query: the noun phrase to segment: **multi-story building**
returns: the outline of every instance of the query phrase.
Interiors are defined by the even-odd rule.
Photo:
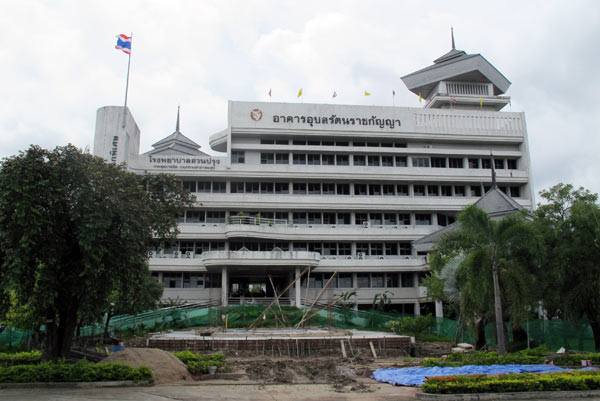
[[[116,163],[125,163],[128,169],[138,174],[172,173],[181,178],[182,185],[196,196],[196,203],[181,216],[178,240],[171,244],[159,244],[151,250],[150,269],[165,286],[164,297],[196,302],[228,304],[261,301],[282,293],[286,303],[299,306],[316,298],[334,273],[329,289],[323,291],[322,300],[356,289],[356,306],[370,308],[376,295],[386,293],[392,310],[415,314],[433,312],[440,317],[442,305],[432,305],[419,283],[428,268],[425,251],[419,251],[411,243],[452,223],[460,209],[478,200],[491,185],[491,164],[493,159],[499,188],[523,208],[532,208],[533,202],[525,114],[499,111],[511,101],[504,94],[511,83],[480,55],[470,55],[454,49],[434,61],[433,65],[402,78],[408,88],[423,100],[424,108],[387,107],[263,102],[229,102],[227,129],[210,136],[210,147],[223,156],[211,156],[199,150],[200,146],[180,132],[178,115],[175,133],[152,145],[154,149],[139,155],[139,130],[132,116],[121,107],[104,107],[98,110],[94,153]]]

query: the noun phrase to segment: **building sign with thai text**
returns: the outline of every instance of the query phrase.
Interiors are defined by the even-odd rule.
[[[173,155],[149,155],[148,160],[153,168],[164,169],[196,170],[212,170],[221,164],[221,158],[207,157],[179,156]]]

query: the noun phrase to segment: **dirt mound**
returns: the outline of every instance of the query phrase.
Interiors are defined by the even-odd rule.
[[[124,350],[113,354],[102,360],[100,363],[108,363],[119,362],[135,367],[146,366],[152,371],[156,384],[175,383],[188,381],[192,382],[193,380],[187,369],[186,365],[171,353],[160,349],[144,348],[128,348]]]

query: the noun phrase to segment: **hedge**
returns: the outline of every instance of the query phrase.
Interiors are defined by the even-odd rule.
[[[435,377],[429,377],[421,386],[421,390],[426,393],[439,394],[489,393],[512,392],[551,391],[594,390],[600,389],[600,371],[588,370],[590,371],[572,371],[537,374],[532,373],[510,374],[504,374],[496,376],[480,375],[462,375]]]
[[[49,382],[86,382],[109,381],[153,381],[152,371],[146,367],[135,368],[119,363],[107,363],[95,364],[82,360],[75,364],[57,363],[43,363],[36,365],[22,365],[0,368],[0,383],[26,383]]]
[[[579,353],[575,354],[560,354],[554,357],[553,361],[555,365],[564,366],[581,366],[581,360],[591,360],[593,365],[600,365],[600,353]]]
[[[454,367],[468,365],[482,365],[505,364],[543,364],[545,361],[545,355],[547,351],[544,346],[536,349],[525,350],[513,353],[509,353],[501,356],[496,352],[456,352],[449,355],[445,358],[425,358],[423,362],[423,367],[432,367],[436,366],[445,367]]]
[[[208,366],[215,366],[219,369],[222,369],[225,365],[225,355],[222,353],[217,353],[209,355],[196,354],[188,350],[180,352],[174,352],[174,355],[187,365],[189,373],[195,375],[208,373]]]
[[[42,353],[39,351],[32,351],[30,352],[8,353],[0,353],[0,367],[6,367],[16,365],[27,365],[40,364],[41,360]]]

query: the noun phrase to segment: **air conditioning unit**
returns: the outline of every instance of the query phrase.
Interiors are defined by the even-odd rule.
[[[149,251],[149,258],[155,258],[157,256],[157,252],[155,251]]]
[[[368,221],[364,221],[363,224],[363,228],[369,228],[369,223]]]
[[[358,259],[363,259],[364,257],[364,253],[362,252],[358,252],[357,255]]]
[[[432,148],[432,145],[429,144],[425,144],[424,147],[429,149]]]
[[[173,258],[179,258],[179,251],[174,251],[173,254]]]
[[[185,258],[187,259],[191,259],[192,257],[192,253],[191,251],[187,251],[185,254]]]

